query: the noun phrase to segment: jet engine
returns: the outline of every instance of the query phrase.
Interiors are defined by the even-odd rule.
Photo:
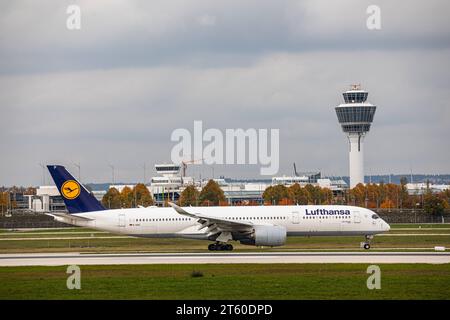
[[[281,226],[254,226],[254,229],[251,238],[241,239],[240,242],[247,245],[266,246],[281,246],[285,244],[286,240],[286,228]]]

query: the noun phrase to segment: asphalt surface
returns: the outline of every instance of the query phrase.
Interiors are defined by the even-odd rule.
[[[97,254],[75,253],[50,253],[28,254],[0,254],[0,266],[47,266],[70,265],[109,265],[132,264],[200,264],[223,263],[375,263],[422,263],[435,264],[450,263],[450,252],[372,252],[256,252],[248,253],[236,252],[174,253],[147,253],[125,254]]]

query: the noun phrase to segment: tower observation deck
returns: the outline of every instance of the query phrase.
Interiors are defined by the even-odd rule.
[[[360,85],[352,85],[350,90],[343,93],[344,101],[346,103],[341,104],[335,108],[339,123],[341,124],[342,129],[347,136],[349,141],[349,156],[350,178],[350,188],[354,187],[359,183],[364,183],[363,150],[364,137],[369,130],[375,114],[376,106],[366,101],[368,96],[368,92],[361,89]]]

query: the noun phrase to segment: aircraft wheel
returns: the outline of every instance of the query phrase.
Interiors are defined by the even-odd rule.
[[[226,246],[225,244],[225,250],[230,251],[234,250],[233,249],[233,246],[231,244],[227,244]]]
[[[208,246],[208,250],[211,251],[216,251],[217,249],[217,248],[216,244],[209,244]]]
[[[363,248],[364,246],[364,250],[365,248],[366,250],[370,249],[370,245],[371,244],[368,243],[364,244]]]

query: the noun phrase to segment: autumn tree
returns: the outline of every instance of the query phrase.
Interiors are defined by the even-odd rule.
[[[124,208],[131,208],[133,203],[134,197],[133,191],[130,187],[126,186],[125,186],[120,193],[121,205]]]
[[[6,192],[0,192],[0,211],[2,214],[7,212],[8,206],[8,195],[10,195]]]
[[[365,206],[365,201],[367,193],[367,190],[363,183],[359,183],[353,188],[349,191],[351,201],[353,201],[353,204],[359,206]]]
[[[144,184],[140,183],[138,183],[132,190],[134,195],[135,203],[136,208],[139,204],[140,205],[145,207],[153,205],[154,203],[153,199],[148,189]]]
[[[444,210],[448,208],[449,204],[443,199],[438,195],[434,194],[431,192],[427,192],[424,196],[424,208],[425,212],[431,214],[435,215],[440,216],[444,213]]]
[[[310,196],[308,192],[305,188],[303,188],[297,183],[296,183],[291,186],[288,189],[289,198],[293,201],[294,204],[305,205],[307,205],[310,201]]]
[[[320,191],[320,204],[328,205],[332,204],[333,198],[333,192],[328,188],[321,188]]]
[[[309,195],[309,204],[321,204],[321,188],[318,186],[314,186],[310,184],[308,184],[303,188],[305,188]]]
[[[218,184],[218,183],[211,179],[208,182],[202,189],[199,196],[199,200],[202,205],[214,205],[216,206],[226,201],[226,199],[223,191]]]
[[[406,207],[410,207],[412,206],[414,201],[411,198],[408,193],[407,186],[408,181],[406,177],[402,177],[400,180],[400,206],[401,208]]]
[[[188,185],[182,192],[180,196],[179,202],[181,206],[194,206],[198,205],[198,204],[200,193],[194,185]]]
[[[277,205],[279,204],[281,200],[290,198],[289,197],[288,189],[286,186],[282,185],[277,185],[273,186],[270,186],[266,188],[262,196],[265,202]]]
[[[394,205],[393,201],[387,198],[380,204],[380,208],[385,209],[390,209],[394,208]]]
[[[116,209],[121,208],[121,199],[119,191],[115,188],[110,188],[107,192],[103,197],[102,199],[102,203],[105,208],[112,209]]]

